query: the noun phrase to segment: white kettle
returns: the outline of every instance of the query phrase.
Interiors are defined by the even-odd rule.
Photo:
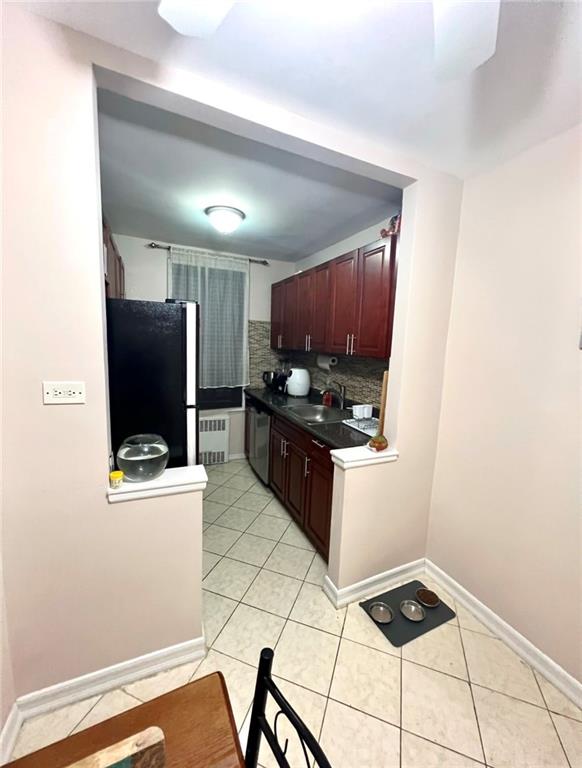
[[[310,375],[308,369],[298,368],[291,368],[287,374],[287,393],[292,396],[308,396],[310,389]]]

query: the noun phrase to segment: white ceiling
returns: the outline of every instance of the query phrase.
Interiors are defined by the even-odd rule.
[[[388,218],[401,205],[401,190],[366,178],[288,153],[106,91],[99,91],[99,132],[103,210],[115,233],[245,254],[256,257],[295,261]],[[204,212],[205,207],[222,204],[238,207],[248,216],[236,232],[230,236],[221,235],[212,228]]]
[[[253,0],[237,3],[215,35],[205,41],[181,37],[156,14],[157,2],[57,2],[28,3],[35,11],[64,24],[154,60],[192,70],[242,88],[249,93],[306,116],[354,130],[374,141],[386,142],[436,167],[464,177],[491,166],[581,121],[582,4],[575,2],[502,2],[496,55],[465,79],[443,82],[435,77],[433,58],[432,6],[429,2],[362,0],[351,2]]]

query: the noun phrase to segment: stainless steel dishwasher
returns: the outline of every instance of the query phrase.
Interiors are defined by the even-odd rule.
[[[269,484],[269,448],[270,426],[270,414],[261,408],[261,406],[247,399],[246,408],[248,417],[246,421],[249,430],[248,441],[248,459],[251,466],[255,472],[265,484]]]

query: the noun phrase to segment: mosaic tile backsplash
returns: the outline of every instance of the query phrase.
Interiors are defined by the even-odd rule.
[[[270,321],[249,321],[249,372],[251,386],[262,386],[262,372],[282,367],[285,361],[291,366],[307,368],[310,372],[312,388],[322,389],[331,381],[345,385],[347,398],[358,402],[369,403],[379,408],[380,404],[383,374],[387,367],[387,362],[374,359],[338,356],[338,364],[329,374],[316,366],[317,353],[287,352],[280,357],[270,349]]]
[[[263,371],[273,370],[282,367],[278,357],[270,348],[270,322],[266,321],[249,321],[248,326],[249,368],[249,376],[250,386],[254,387],[263,386],[262,375]]]

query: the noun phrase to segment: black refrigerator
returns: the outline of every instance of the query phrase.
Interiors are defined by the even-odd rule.
[[[198,305],[193,302],[161,302],[115,299],[106,299],[110,421],[112,448],[114,456],[125,438],[138,433],[153,433],[161,435],[169,446],[168,468],[198,463],[198,340],[199,318]]]

